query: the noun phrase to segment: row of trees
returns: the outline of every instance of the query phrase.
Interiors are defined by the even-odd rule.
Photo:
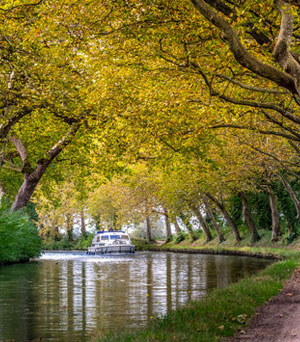
[[[254,241],[260,238],[248,205],[250,193],[267,194],[270,204],[273,242],[278,240],[281,220],[285,217],[294,232],[300,211],[296,184],[299,177],[299,94],[299,57],[297,49],[299,34],[298,1],[255,1],[250,3],[202,0],[173,1],[157,0],[150,3],[143,0],[129,2],[121,0],[116,2],[67,0],[62,2],[18,0],[1,5],[0,48],[0,137],[2,148],[0,155],[0,187],[12,200],[12,210],[22,209],[33,199],[38,206],[43,228],[50,227],[55,230],[66,221],[70,223],[72,215],[87,212],[101,220],[116,225],[145,220],[150,241],[150,219],[154,212],[166,216],[166,228],[179,217],[194,239],[189,220],[191,215],[197,216],[208,242],[212,235],[204,217],[206,212],[221,241],[223,237],[214,220],[220,213],[231,228],[236,240],[242,239],[236,224],[227,206],[231,197],[239,196],[246,221]],[[286,216],[278,208],[278,200],[287,194],[296,211]]]

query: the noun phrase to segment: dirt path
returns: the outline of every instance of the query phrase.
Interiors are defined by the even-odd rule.
[[[244,332],[239,334],[229,341],[232,342],[296,342],[296,341],[300,342],[300,268],[294,274],[289,282],[285,286],[279,295],[273,298],[257,310],[256,314]]]

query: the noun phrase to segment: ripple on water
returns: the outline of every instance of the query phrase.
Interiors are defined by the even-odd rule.
[[[195,300],[206,294],[209,289],[216,287],[224,287],[246,274],[252,273],[266,266],[270,261],[260,259],[214,255],[204,255],[169,253],[139,252],[134,255],[108,256],[90,256],[82,252],[46,252],[36,262],[20,265],[13,265],[0,268],[0,341],[13,340],[20,342],[32,341],[41,337],[44,342],[81,342],[90,341],[90,335],[98,331],[141,328],[155,316],[163,315],[190,300]]]

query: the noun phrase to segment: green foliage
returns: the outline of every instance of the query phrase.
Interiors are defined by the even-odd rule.
[[[252,192],[247,194],[247,197],[249,205],[252,209],[252,217],[256,225],[259,229],[270,229],[272,222],[270,207],[268,195],[264,192]]]
[[[38,221],[38,215],[35,209],[35,204],[33,202],[29,202],[26,207],[26,212],[27,214],[30,218],[31,219],[36,222]]]
[[[3,203],[0,209],[0,263],[16,262],[29,260],[31,258],[39,256],[41,251],[41,240],[38,235],[36,226],[23,211],[15,212],[11,212],[5,203]]]
[[[272,221],[269,200],[267,193],[263,192],[253,192],[255,191],[249,192],[248,190],[247,195],[247,199],[249,207],[251,211],[251,217],[255,224],[259,229],[269,229],[272,225]],[[242,225],[243,214],[242,211],[242,204],[241,200],[238,195],[234,195],[229,198],[229,210],[234,220],[238,225]]]
[[[94,236],[93,234],[87,234],[87,238],[82,236],[77,239],[73,241],[70,241],[65,237],[59,240],[55,240],[45,241],[43,243],[43,249],[48,250],[86,250],[91,244],[92,240]]]
[[[273,187],[278,201],[278,205],[281,213],[282,214],[282,218],[285,222],[286,228],[286,235],[285,240],[287,244],[291,243],[299,234],[300,223],[297,217],[295,206],[289,194],[280,182],[276,182]],[[299,184],[298,180],[294,180],[296,181],[290,183],[291,187],[297,192],[299,192]]]
[[[143,239],[131,238],[131,240],[132,244],[136,246],[136,250],[138,251],[147,250],[149,246],[149,245],[145,239]]]
[[[55,240],[45,241],[43,244],[43,249],[48,250],[68,250],[72,249],[73,245],[74,244],[65,237],[61,238],[63,239],[57,241]]]
[[[229,211],[230,213],[232,218],[237,225],[240,225],[242,222],[242,202],[239,196],[237,195],[232,195],[229,200]]]
[[[184,234],[181,230],[181,232],[174,236],[173,239],[176,244],[178,244],[184,240],[186,239],[186,234]]]
[[[80,250],[84,250],[91,246],[92,241],[94,236],[94,234],[89,234],[85,237],[81,236],[78,240],[76,240],[75,244],[73,248],[73,249]]]

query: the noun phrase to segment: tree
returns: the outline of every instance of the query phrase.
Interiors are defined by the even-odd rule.
[[[244,216],[251,233],[251,242],[254,243],[260,240],[260,236],[251,217],[251,212],[250,214],[247,198],[245,192],[241,191],[239,194],[240,197],[242,201],[243,206],[243,210]]]

